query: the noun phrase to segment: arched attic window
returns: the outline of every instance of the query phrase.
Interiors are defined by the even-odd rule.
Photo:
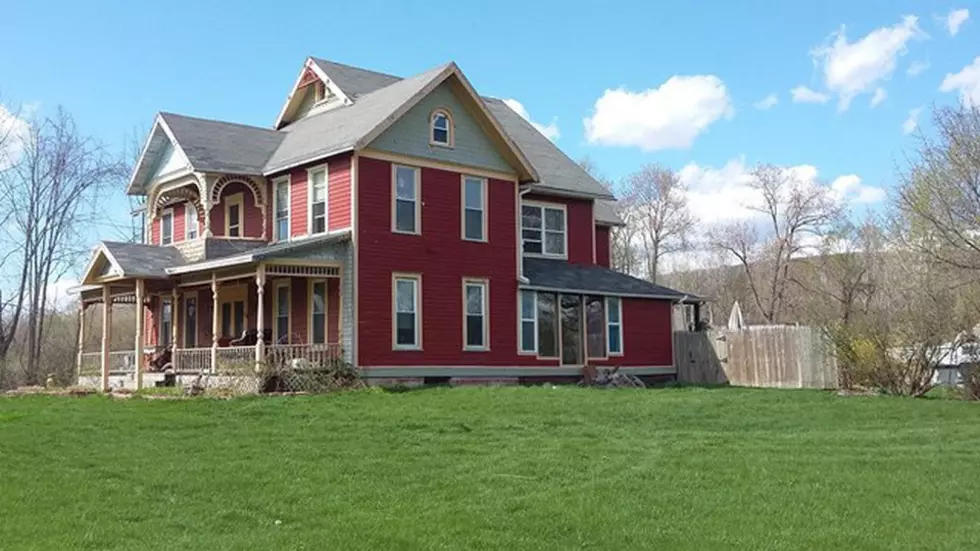
[[[430,144],[446,147],[454,147],[454,127],[451,116],[448,110],[440,108],[433,111],[430,117]]]

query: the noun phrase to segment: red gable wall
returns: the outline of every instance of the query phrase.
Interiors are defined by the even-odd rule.
[[[611,245],[611,229],[606,226],[598,226],[595,228],[596,258],[595,264],[606,267],[611,267],[610,257]]]
[[[524,200],[536,202],[562,204],[566,205],[568,221],[567,219],[568,262],[586,264],[593,264],[593,251],[594,225],[591,200],[560,197],[530,193],[524,196]]]

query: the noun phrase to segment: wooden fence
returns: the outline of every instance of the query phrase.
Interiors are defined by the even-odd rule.
[[[826,340],[817,328],[793,326],[764,326],[734,331],[722,330],[706,332],[678,332],[674,334],[675,365],[679,381],[697,384],[730,384],[738,386],[786,388],[836,388],[838,380],[836,361]]]

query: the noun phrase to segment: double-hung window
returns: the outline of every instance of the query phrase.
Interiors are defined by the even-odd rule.
[[[225,224],[226,236],[231,237],[242,237],[242,212],[244,197],[243,193],[236,193],[225,198]]]
[[[189,240],[198,238],[199,233],[199,215],[195,206],[191,203],[187,203],[185,207],[185,239]]]
[[[394,232],[402,233],[417,234],[421,233],[420,189],[420,172],[417,168],[395,165],[393,169],[393,181],[392,185],[393,199],[392,228]]]
[[[310,298],[311,296],[310,313],[310,342],[313,344],[324,344],[328,341],[326,340],[327,328],[326,315],[327,309],[327,284],[326,280],[315,280],[311,282]]]
[[[608,353],[610,356],[615,355],[622,355],[623,351],[622,332],[622,322],[621,299],[617,297],[607,297],[606,302],[607,326],[607,333]]]
[[[487,183],[486,179],[469,176],[464,176],[462,185],[463,205],[463,218],[462,222],[463,240],[487,241],[486,230],[487,226],[486,207]]]
[[[289,280],[281,281],[277,281],[274,287],[274,310],[275,314],[274,331],[273,339],[276,344],[288,344],[290,341],[290,291],[291,289]]]
[[[172,209],[166,209],[161,216],[160,233],[160,245],[169,245],[173,243],[173,229],[174,215]]]
[[[327,171],[325,167],[309,170],[308,176],[310,188],[310,217],[309,221],[311,234],[319,234],[327,232]]]
[[[464,280],[463,289],[464,311],[464,350],[489,350],[488,335],[489,329],[487,321],[488,299],[488,280]]]
[[[196,347],[197,331],[197,310],[196,305],[197,301],[196,296],[186,296],[184,300],[184,345],[187,349]]]
[[[289,239],[290,225],[290,179],[287,177],[274,181],[274,188],[275,235],[274,239],[278,241],[283,241]]]
[[[520,352],[534,354],[537,350],[537,326],[536,303],[536,293],[533,291],[522,290],[520,293]]]
[[[394,276],[393,303],[394,349],[417,349],[421,347],[420,321],[420,277],[412,275],[398,275]]]
[[[160,309],[160,314],[159,335],[159,343],[166,348],[172,344],[171,340],[173,327],[173,303],[171,299],[162,299]]]
[[[430,139],[430,144],[448,147],[453,147],[453,126],[451,117],[447,111],[440,109],[432,113],[430,121],[431,130]]]
[[[563,207],[534,204],[523,204],[522,209],[522,229],[523,249],[525,253],[559,257],[566,257],[566,211]]]

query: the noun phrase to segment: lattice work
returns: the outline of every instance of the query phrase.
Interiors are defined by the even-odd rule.
[[[320,266],[298,265],[269,264],[266,268],[266,274],[273,276],[319,277],[340,277],[340,268],[335,266]]]
[[[211,208],[220,204],[221,196],[223,189],[228,185],[234,183],[241,183],[251,190],[257,207],[264,210],[266,203],[266,196],[264,187],[260,185],[251,178],[246,176],[226,175],[218,179],[213,186],[211,190]]]
[[[172,203],[182,201],[188,201],[194,206],[198,215],[199,219],[205,211],[202,204],[199,190],[196,185],[190,184],[186,186],[170,190],[159,194],[154,201],[150,204],[149,220],[154,220],[162,208]]]

